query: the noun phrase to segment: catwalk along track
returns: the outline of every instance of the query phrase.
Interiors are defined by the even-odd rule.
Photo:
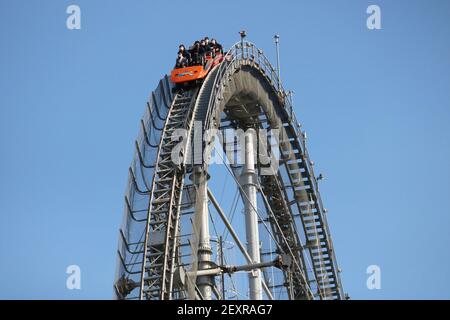
[[[327,219],[306,144],[306,136],[294,113],[291,96],[283,89],[275,69],[260,49],[250,42],[240,40],[202,73],[202,80],[182,87],[165,75],[150,97],[141,124],[140,134],[135,144],[135,154],[129,170],[129,178],[125,198],[124,220],[120,231],[117,268],[114,290],[116,299],[140,299],[149,300],[172,299],[293,299],[345,299]],[[210,132],[224,132],[230,129],[246,132],[244,140],[218,138]],[[271,155],[267,151],[264,165],[253,156],[262,154],[261,145],[272,148]],[[242,149],[243,164],[231,161]],[[223,160],[221,165],[209,163],[212,157]],[[268,132],[266,141],[256,133]]]

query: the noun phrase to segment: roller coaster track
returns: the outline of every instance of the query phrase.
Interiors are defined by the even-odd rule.
[[[195,187],[187,178],[197,163],[204,163],[214,144],[211,136],[202,143],[204,152],[199,155],[193,152],[191,145],[196,138],[193,128],[195,121],[201,121],[204,130],[218,129],[226,127],[243,128],[277,128],[280,132],[278,144],[281,155],[279,170],[271,175],[257,175],[258,192],[263,200],[266,215],[259,214],[259,223],[267,227],[274,240],[276,248],[273,252],[261,252],[262,258],[273,253],[288,256],[292,262],[289,268],[282,270],[283,281],[269,283],[268,273],[263,270],[263,285],[267,298],[274,298],[275,289],[281,288],[287,299],[343,299],[344,295],[328,223],[306,144],[305,135],[294,113],[292,102],[286,94],[272,66],[261,50],[249,42],[238,42],[226,53],[224,61],[213,69],[199,88],[194,88],[174,94],[167,76],[161,80],[157,89],[151,94],[144,117],[141,122],[141,132],[136,142],[136,151],[129,173],[128,187],[126,192],[124,221],[120,233],[116,281],[114,286],[116,299],[201,299],[197,287],[195,297],[188,293],[186,279],[182,278],[189,266],[196,272],[198,246],[192,244],[193,223],[195,196]],[[173,133],[182,128],[188,133],[183,139],[182,148],[175,152],[182,157],[180,162],[174,163],[171,157],[180,141],[173,138]],[[230,168],[231,173],[239,185],[238,169]],[[207,171],[207,164],[199,165]]]

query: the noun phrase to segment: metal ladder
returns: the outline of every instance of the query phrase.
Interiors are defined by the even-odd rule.
[[[341,295],[339,279],[337,273],[338,271],[334,263],[334,255],[331,240],[329,236],[328,226],[324,216],[325,213],[322,207],[316,179],[313,172],[311,162],[306,151],[306,145],[297,148],[287,155],[288,160],[286,167],[294,192],[295,199],[289,203],[292,205],[297,205],[299,209],[299,215],[301,219],[306,237],[307,242],[304,249],[308,250],[312,259],[313,267],[318,289],[318,295],[323,299],[339,299]],[[287,132],[290,140],[295,140],[296,134],[293,130]]]
[[[292,280],[295,284],[292,290],[288,290],[291,299],[297,300],[312,299],[312,295],[307,289],[309,279],[307,272],[302,273],[306,268],[301,246],[296,232],[291,210],[286,204],[285,199],[289,196],[284,190],[285,186],[279,184],[274,176],[263,176],[261,186],[273,213],[275,217],[270,217],[266,220],[271,222],[272,231],[276,238],[283,252],[296,261],[296,264],[293,263],[290,271],[292,274]],[[276,219],[280,229],[277,228],[273,219]],[[282,239],[286,239],[286,242]],[[286,278],[286,284],[288,283]]]
[[[176,95],[173,101],[164,125],[164,131],[161,137],[151,189],[151,196],[149,206],[145,239],[144,255],[142,269],[140,299],[172,299],[173,274],[176,263],[180,208],[182,200],[182,192],[184,184],[184,166],[175,164],[172,158],[172,150],[180,141],[172,141],[172,133],[177,129],[188,129],[193,104],[198,89],[193,89]]]

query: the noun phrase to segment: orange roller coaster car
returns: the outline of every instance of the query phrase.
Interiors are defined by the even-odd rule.
[[[212,68],[222,62],[223,58],[223,54],[217,54],[214,58],[210,56],[206,56],[206,63],[204,67],[201,65],[192,66],[181,68],[176,68],[172,70],[171,75],[171,81],[177,85],[188,84],[194,84],[204,79]]]

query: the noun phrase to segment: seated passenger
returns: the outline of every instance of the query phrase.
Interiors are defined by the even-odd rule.
[[[219,54],[223,54],[223,48],[221,44],[217,43],[216,39],[212,39],[210,44],[212,48],[212,49],[216,55]]]
[[[205,39],[203,39],[202,41],[201,39],[200,45],[201,43],[201,47],[203,50],[204,54],[209,55],[211,55],[212,51],[210,46],[208,45],[210,44],[207,44]]]
[[[192,65],[203,65],[204,57],[204,53],[205,53],[204,49],[199,41],[196,41],[193,46],[190,50]]]
[[[204,39],[202,40],[204,40],[206,45],[210,47],[211,47],[211,43],[209,37],[204,37]]]
[[[189,63],[191,59],[191,56],[189,52],[190,51],[187,51],[184,45],[185,44],[180,44],[178,54],[180,54],[180,52],[183,56],[184,57],[188,60]]]
[[[176,62],[175,68],[184,68],[188,66],[188,59],[184,57],[182,53],[179,52],[178,55]]]

